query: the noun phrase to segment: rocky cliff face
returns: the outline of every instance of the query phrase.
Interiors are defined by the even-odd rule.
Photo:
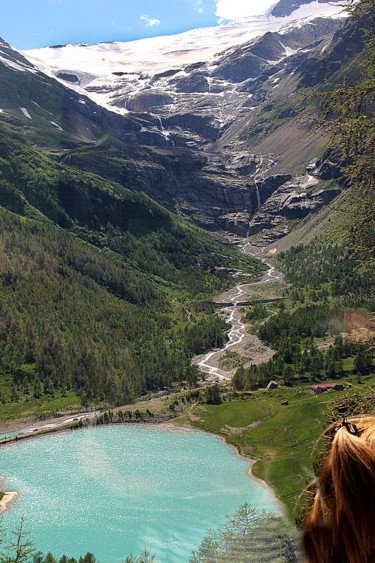
[[[189,34],[189,42],[178,35],[173,44],[177,49],[155,48],[154,61],[145,62],[127,43],[119,55],[119,44],[96,46],[65,46],[21,54],[4,44],[0,44],[0,71],[10,86],[8,93],[0,92],[1,118],[10,120],[10,115],[28,123],[30,141],[55,146],[62,161],[117,181],[135,191],[144,191],[158,202],[210,230],[224,229],[244,235],[271,229],[275,236],[281,236],[292,222],[318,210],[338,194],[337,186],[326,186],[328,179],[319,167],[311,166],[307,175],[301,175],[301,168],[324,149],[324,140],[299,120],[297,90],[312,76],[317,77],[317,64],[334,69],[343,21],[331,15],[339,10],[327,4],[315,4],[309,17],[296,21],[302,2],[279,2],[277,16],[287,15],[286,19],[271,17],[267,20],[271,31],[254,31],[254,22],[225,24],[216,43],[224,49],[217,53],[211,35],[207,45],[199,47],[200,37]],[[91,56],[96,61],[99,47],[105,64],[95,73],[90,66]],[[30,86],[21,95],[19,86],[26,78]],[[80,67],[80,56],[87,64]],[[77,54],[73,65],[72,50]],[[352,55],[361,48],[358,44]]]

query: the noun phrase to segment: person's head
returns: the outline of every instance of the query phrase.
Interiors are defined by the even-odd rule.
[[[308,563],[375,563],[375,416],[364,416],[345,419],[330,426],[327,430],[330,436],[329,448],[323,462],[311,507],[304,522],[303,546]]]

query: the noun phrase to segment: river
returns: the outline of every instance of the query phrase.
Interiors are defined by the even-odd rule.
[[[262,261],[268,268],[260,281],[246,284],[239,284],[230,290],[220,295],[217,299],[217,303],[234,303],[229,306],[223,307],[220,312],[231,326],[228,335],[228,340],[222,348],[213,350],[194,359],[194,363],[199,367],[201,371],[207,374],[206,381],[217,381],[230,380],[238,367],[223,369],[220,365],[228,350],[235,352],[242,358],[245,368],[252,363],[257,365],[268,361],[274,354],[273,350],[262,343],[255,334],[249,334],[243,321],[240,303],[246,302],[252,299],[257,300],[276,296],[275,294],[263,291],[264,285],[273,282],[283,282],[283,274],[275,269],[271,263],[269,257],[264,255],[265,249],[251,245],[252,244],[247,239],[239,246],[243,252]]]

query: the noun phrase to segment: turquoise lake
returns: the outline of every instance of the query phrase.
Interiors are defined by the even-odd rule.
[[[131,553],[138,555],[146,545],[160,563],[188,563],[190,552],[198,547],[207,529],[220,527],[245,501],[255,508],[278,511],[278,507],[267,489],[247,475],[248,462],[236,456],[233,449],[223,444],[219,438],[202,432],[131,425],[102,427],[62,433],[16,443],[0,449],[0,476],[7,490],[18,490],[20,494],[3,517],[3,525],[12,531],[18,526],[21,517],[25,516],[25,527],[30,533],[29,538],[39,550],[46,553],[49,549],[55,556],[66,555],[77,558],[90,550],[101,563],[117,563]]]

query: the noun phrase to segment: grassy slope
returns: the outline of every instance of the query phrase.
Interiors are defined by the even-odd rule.
[[[286,508],[287,514],[292,520],[298,518],[303,508],[303,501],[296,507],[297,500],[307,483],[314,478],[313,464],[318,456],[312,454],[314,445],[327,424],[333,403],[338,399],[360,393],[367,393],[375,380],[375,376],[368,376],[366,382],[342,393],[333,391],[316,396],[309,390],[309,386],[294,388],[283,387],[272,391],[262,390],[225,402],[221,405],[198,405],[191,410],[194,419],[191,423],[196,427],[222,436],[228,443],[238,448],[239,452],[253,459],[259,459],[252,467],[253,475],[260,478],[273,488],[277,496],[283,503]],[[289,400],[289,405],[280,405],[283,400]],[[248,427],[254,423],[254,427]]]

